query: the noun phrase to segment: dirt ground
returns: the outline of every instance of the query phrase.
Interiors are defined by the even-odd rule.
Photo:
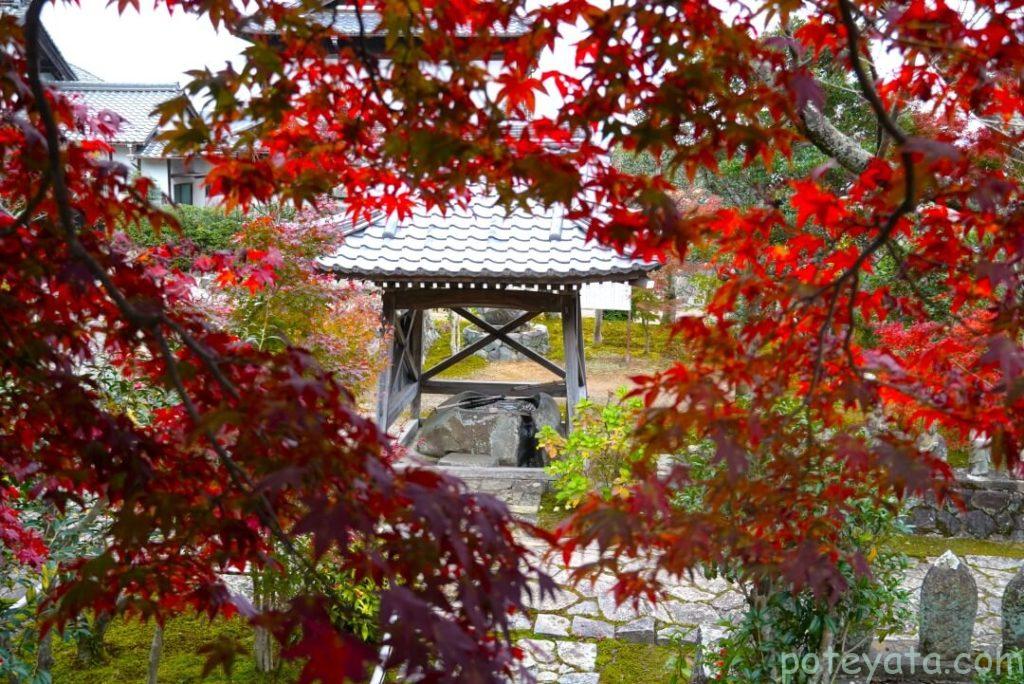
[[[659,369],[655,363],[646,359],[635,359],[628,363],[620,357],[587,358],[587,375],[588,395],[595,400],[600,400],[613,395],[618,388],[631,386],[630,376],[648,374]],[[498,381],[547,381],[557,379],[554,375],[549,373],[531,361],[492,362],[481,371],[470,375],[465,379],[484,379]]]

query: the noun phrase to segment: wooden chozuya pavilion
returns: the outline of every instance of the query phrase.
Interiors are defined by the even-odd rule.
[[[452,395],[469,390],[491,395],[526,396],[541,392],[566,399],[568,420],[577,401],[586,396],[586,377],[580,303],[580,286],[589,282],[636,282],[658,265],[635,260],[592,241],[587,243],[585,224],[565,218],[561,209],[536,206],[509,212],[489,197],[476,197],[465,207],[451,207],[447,211],[418,209],[403,220],[382,218],[354,226],[337,252],[321,260],[321,265],[341,278],[370,281],[382,288],[383,323],[393,331],[387,367],[378,384],[377,421],[387,430],[408,406],[418,424],[422,394]],[[552,373],[556,381],[528,383],[462,381],[437,379],[438,374],[493,342],[499,340]],[[428,309],[449,309],[480,328],[486,335],[431,368],[422,369],[424,312]],[[564,368],[509,337],[510,333],[544,312],[560,312],[563,323]],[[525,312],[506,325],[495,327],[470,311],[474,307],[509,308]]]

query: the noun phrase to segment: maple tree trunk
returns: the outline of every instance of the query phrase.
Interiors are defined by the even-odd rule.
[[[158,680],[158,676],[159,662],[162,654],[163,644],[163,628],[157,625],[152,642],[149,656],[148,675],[147,684],[157,684]]]
[[[677,285],[676,276],[670,274],[667,279],[667,285],[665,297],[665,304],[661,314],[661,321],[663,325],[670,325],[674,320],[676,308],[676,289]]]
[[[828,684],[832,682],[834,678],[831,669],[831,662],[828,656],[833,647],[833,635],[831,630],[827,626],[824,628],[821,641],[817,655],[820,663],[820,668],[812,680],[812,684]]]
[[[264,627],[255,627],[254,634],[253,653],[257,672],[267,674],[273,672],[277,666],[277,655],[272,634]],[[263,610],[273,608],[275,603],[273,590],[265,586],[261,587],[256,577],[254,577],[254,590],[253,603],[258,610]]]
[[[453,355],[459,351],[460,343],[459,336],[459,319],[454,311],[449,311],[450,337],[450,353]]]
[[[627,363],[631,361],[631,343],[632,333],[633,313],[631,307],[627,316],[626,339],[626,343],[625,360]]]
[[[266,674],[272,672],[276,667],[276,659],[271,635],[267,629],[260,627],[255,628],[254,647],[254,655],[257,672]]]
[[[645,356],[649,355],[651,350],[651,343],[650,322],[645,316],[642,320],[642,324],[644,333],[644,352]]]
[[[89,666],[102,662],[105,656],[105,635],[112,617],[111,613],[103,612],[96,615],[89,633],[79,637],[77,644],[76,660],[80,665]]]
[[[596,345],[602,344],[603,340],[603,317],[604,311],[598,308],[595,312],[595,323],[593,339],[593,343]]]
[[[55,663],[52,650],[52,637],[53,631],[49,630],[41,639],[38,648],[36,662],[36,670],[37,674],[50,673]]]

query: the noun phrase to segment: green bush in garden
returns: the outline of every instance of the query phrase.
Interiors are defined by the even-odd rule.
[[[910,619],[909,592],[902,584],[910,561],[894,542],[908,531],[900,516],[899,502],[893,499],[880,503],[870,490],[872,483],[849,476],[841,457],[831,457],[807,465],[819,473],[808,481],[814,495],[833,485],[853,488],[839,533],[838,545],[848,556],[863,559],[860,569],[843,560],[839,568],[848,589],[832,604],[806,587],[796,590],[786,577],[778,576],[755,583],[744,580],[744,568],[739,560],[729,560],[716,567],[707,568],[709,574],[722,576],[742,591],[746,604],[742,614],[727,625],[727,636],[718,644],[717,681],[739,684],[754,681],[782,681],[797,684],[820,684],[833,681],[836,673],[828,671],[828,653],[838,654],[831,662],[841,662],[843,654],[866,652],[874,636],[883,637],[901,630]],[[782,656],[800,661],[806,656],[816,656],[826,667],[818,671],[783,675]],[[778,402],[777,411],[798,415],[804,410],[796,398]],[[804,422],[801,428],[811,433],[820,431],[821,426]],[[699,495],[690,494],[689,504],[699,506]],[[769,462],[754,462],[754,468],[767,468]]]
[[[548,425],[538,433],[538,445],[548,453],[550,461],[547,471],[556,478],[553,485],[557,502],[564,508],[574,508],[592,491],[606,498],[614,495],[617,488],[627,485],[631,482],[631,464],[644,456],[643,448],[632,438],[644,404],[637,398],[625,398],[624,391],[620,391],[618,400],[601,406],[589,400],[583,400],[577,405],[574,419],[575,429],[565,438]]]
[[[199,254],[209,254],[234,248],[233,238],[241,229],[245,221],[245,216],[237,211],[229,213],[215,207],[202,207],[187,205],[181,205],[169,209],[169,213],[177,219],[181,228],[180,233],[164,229],[158,232],[147,222],[134,223],[125,229],[135,243],[144,247],[153,247],[166,244],[191,244]]]
[[[885,636],[899,630],[911,617],[908,605],[909,591],[903,587],[904,574],[909,565],[905,555],[887,548],[885,541],[902,530],[898,518],[890,510],[872,506],[865,498],[847,518],[843,536],[850,547],[861,551],[870,568],[870,574],[857,573],[849,564],[841,564],[841,571],[850,587],[834,605],[817,597],[808,589],[795,592],[783,577],[754,587],[738,581],[738,568],[722,568],[722,574],[742,586],[748,603],[741,616],[730,624],[727,636],[720,643],[718,681],[735,683],[755,681],[830,682],[835,672],[801,672],[783,677],[780,658],[784,655],[802,660],[805,655],[860,653],[866,650],[874,636]]]
[[[980,672],[976,675],[974,681],[978,684],[1024,684],[1024,668],[1022,664],[1024,660],[1024,651],[1014,650],[1001,654],[998,663],[993,658],[991,666],[988,670]]]

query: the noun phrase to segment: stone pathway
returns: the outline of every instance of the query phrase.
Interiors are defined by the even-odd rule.
[[[569,573],[561,564],[550,563],[546,569],[560,585],[558,595],[540,600],[535,596],[529,617],[517,615],[512,629],[525,635],[518,641],[526,654],[526,664],[539,681],[571,684],[598,683],[601,675],[596,671],[597,642],[606,639],[652,644],[669,642],[675,633],[685,641],[691,640],[699,627],[705,644],[714,643],[725,633],[724,625],[741,613],[743,605],[742,595],[722,579],[710,579],[701,575],[672,583],[667,588],[670,598],[655,605],[645,601],[635,608],[629,603],[617,607],[611,592],[615,579],[609,574],[600,576],[593,585],[586,583],[574,588],[567,586]],[[974,634],[974,647],[991,647],[999,643],[1001,631],[1001,598],[1006,585],[1024,562],[1020,560],[982,556],[967,556],[967,560],[979,588],[979,609]],[[911,614],[916,617],[921,583],[930,563],[922,560],[908,570],[906,582],[911,592]],[[901,650],[917,645],[917,623],[907,625],[904,631],[887,639],[883,647]],[[573,557],[573,565],[594,561],[594,553],[582,552]]]

